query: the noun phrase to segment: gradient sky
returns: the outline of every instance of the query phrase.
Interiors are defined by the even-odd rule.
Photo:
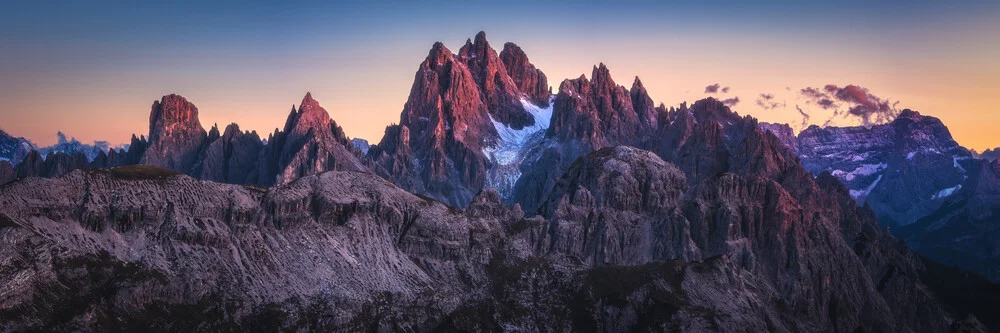
[[[180,93],[198,106],[202,125],[237,123],[266,135],[282,125],[290,108],[309,90],[349,135],[378,142],[386,125],[397,122],[417,68],[435,41],[442,41],[455,53],[466,40],[482,29],[498,52],[507,40],[519,44],[536,66],[545,72],[555,91],[562,79],[590,75],[593,64],[607,63],[615,80],[628,88],[638,74],[655,101],[672,105],[704,98],[706,85],[717,83],[731,89],[716,97],[741,99],[734,109],[766,121],[791,123],[798,130],[802,119],[794,107],[798,105],[811,114],[810,123],[823,125],[833,113],[805,103],[800,88],[855,84],[866,88],[874,95],[942,119],[960,144],[979,150],[1000,145],[1000,112],[994,100],[1000,95],[1000,1],[955,2],[885,2],[821,1],[760,3],[716,1],[653,3],[616,3],[492,1],[469,5],[456,2],[396,3],[219,2],[213,4],[179,1],[145,4],[132,1],[4,1],[0,11],[0,128],[43,145],[53,144],[59,130],[82,141],[104,140],[124,144],[133,133],[146,134],[151,102],[168,93]],[[754,103],[761,93],[771,94],[786,106],[765,110]],[[834,117],[832,125],[858,125],[859,119]]]

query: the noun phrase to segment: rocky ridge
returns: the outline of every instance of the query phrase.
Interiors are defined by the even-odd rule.
[[[775,331],[943,331],[977,321],[952,317],[934,301],[933,295],[918,287],[919,262],[875,227],[871,212],[857,207],[837,181],[820,182],[811,199],[801,200],[772,179],[728,174],[692,186],[680,170],[649,152],[623,146],[595,151],[574,164],[548,199],[544,217],[525,218],[518,208],[507,208],[492,189],[479,193],[463,211],[409,193],[372,174],[335,170],[267,189],[202,181],[149,165],[75,171],[58,178],[28,178],[0,187],[0,233],[12,246],[4,246],[0,274],[18,274],[18,279],[5,278],[0,313],[6,327],[17,329],[74,330],[392,330],[635,330],[736,331],[745,329]]]

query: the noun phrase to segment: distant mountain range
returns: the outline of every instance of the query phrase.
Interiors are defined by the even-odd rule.
[[[654,103],[637,76],[628,88],[616,83],[604,63],[593,67],[590,76],[563,80],[553,94],[544,75],[513,42],[496,52],[481,31],[455,53],[437,42],[419,65],[399,122],[388,127],[378,144],[349,138],[309,92],[290,112],[283,127],[264,138],[235,124],[204,130],[195,105],[179,95],[167,95],[152,103],[148,136],[132,136],[128,149],[100,149],[92,159],[81,150],[28,152],[16,166],[0,161],[0,216],[0,233],[8,244],[0,249],[0,267],[0,289],[18,295],[0,298],[0,324],[13,330],[328,331],[691,331],[974,332],[1000,328],[995,305],[1000,293],[994,284],[940,267],[915,255],[884,227],[927,256],[995,278],[1000,164],[979,159],[953,141],[941,121],[906,109],[891,123],[866,127],[811,127],[796,136],[789,126],[761,123],[712,98],[672,107]]]
[[[889,227],[893,234],[905,240],[916,251],[935,260],[979,273],[994,281],[1000,280],[1000,175],[997,159],[984,159],[956,143],[947,128],[939,119],[905,109],[896,119],[889,123],[865,127],[810,127],[795,136],[787,125],[761,125],[774,133],[796,152],[805,168],[816,175],[827,171],[846,185],[856,202],[872,207],[881,225]]]

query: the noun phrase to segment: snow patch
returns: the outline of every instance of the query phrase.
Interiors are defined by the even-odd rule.
[[[961,171],[963,174],[967,172],[965,168],[960,165],[959,160],[964,160],[969,158],[967,157],[961,157],[953,155],[953,166]]]
[[[887,164],[883,163],[877,164],[863,164],[850,172],[846,172],[842,170],[834,170],[830,173],[834,176],[840,178],[844,180],[849,181],[853,180],[856,176],[864,176],[871,175],[887,168]]]
[[[867,197],[874,187],[881,181],[882,175],[879,175],[877,179],[871,184],[863,190],[849,190],[850,194],[856,201],[860,198]]]
[[[496,145],[484,148],[482,152],[490,161],[496,164],[489,172],[487,186],[494,187],[502,197],[507,198],[512,190],[514,185],[521,175],[518,167],[523,157],[523,152],[531,139],[540,132],[546,131],[550,124],[554,103],[554,96],[550,96],[548,108],[541,108],[524,99],[519,100],[523,107],[534,119],[534,124],[518,130],[499,122],[490,115],[490,119],[499,135],[499,141]]]
[[[944,198],[950,196],[962,188],[962,184],[960,184],[953,187],[943,189],[933,195],[932,194],[931,200],[942,198]]]

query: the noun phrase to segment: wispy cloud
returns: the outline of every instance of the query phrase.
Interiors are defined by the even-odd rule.
[[[775,99],[775,95],[770,93],[762,93],[756,100],[756,104],[765,110],[769,110],[781,108],[785,108],[787,104],[783,101],[779,102]]]
[[[802,117],[802,120],[801,129],[805,129],[808,125],[810,117],[811,116],[802,109],[802,108],[797,105],[795,107]]]

